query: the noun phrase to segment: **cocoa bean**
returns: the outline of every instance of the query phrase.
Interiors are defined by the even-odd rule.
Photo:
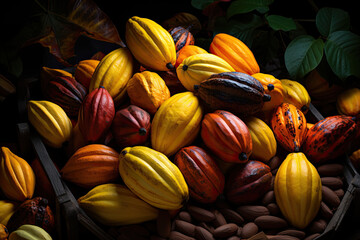
[[[156,221],[156,227],[158,235],[165,238],[169,237],[171,230],[171,217],[168,211],[164,210],[160,210],[159,213],[159,215]]]
[[[268,215],[270,214],[269,210],[264,206],[256,205],[242,205],[244,206],[239,206],[236,210],[242,217],[248,221],[252,221],[259,216]]]
[[[150,235],[150,232],[143,226],[139,224],[133,224],[129,225],[123,226],[119,228],[118,229],[118,233],[124,233],[126,235],[134,233],[136,233],[136,235],[147,237],[151,236]]]
[[[271,158],[268,164],[271,170],[273,170],[277,168],[281,165],[282,160],[277,156],[275,156]]]
[[[195,231],[195,235],[196,239],[201,240],[215,240],[215,239],[212,234],[212,233],[209,232],[209,231],[202,227],[198,226],[196,226]]]
[[[211,211],[207,210],[206,209],[191,205],[190,207],[189,205],[187,209],[193,218],[199,221],[208,222],[213,221],[215,218],[215,216]]]
[[[239,226],[238,225],[238,229],[236,235],[239,237],[241,237],[242,230],[243,228]]]
[[[266,235],[267,238],[273,240],[300,240],[299,238],[291,236],[285,235]]]
[[[169,236],[169,240],[195,240],[195,238],[188,236],[176,231],[171,231],[171,232]]]
[[[229,208],[222,208],[224,209],[219,209],[219,210],[223,215],[225,218],[227,222],[231,223],[235,223],[239,225],[243,224],[244,220],[242,216],[237,212]]]
[[[321,177],[335,177],[341,175],[343,172],[344,166],[341,164],[333,163],[331,164],[324,164],[318,167],[317,169],[320,176]]]
[[[329,207],[322,201],[320,205],[320,209],[319,212],[322,217],[327,220],[329,220],[333,217],[333,213]]]
[[[315,221],[313,221],[310,223],[309,228],[309,232],[312,233],[320,233],[321,235],[322,231],[323,233],[327,225],[327,222],[325,220],[321,219]]]
[[[271,170],[272,175],[276,176],[275,175],[277,174],[278,168],[274,168],[276,169]]]
[[[344,195],[345,194],[343,189],[338,189],[334,191],[339,198],[340,199],[342,199]]]
[[[320,233],[317,233],[310,235],[305,238],[304,240],[312,240],[316,238],[321,235]]]
[[[245,224],[242,229],[241,234],[241,238],[249,238],[258,233],[258,229],[259,230],[257,225],[253,222],[248,222],[250,223]]]
[[[204,228],[209,231],[209,232],[213,234],[214,230],[214,227],[211,225],[205,222],[201,222],[200,221],[199,226]]]
[[[254,221],[254,223],[258,226],[263,229],[279,229],[287,227],[288,225],[287,221],[282,218],[274,216],[270,216],[265,215],[257,217]]]
[[[272,190],[264,194],[263,199],[262,197],[262,202],[265,206],[271,203],[275,202],[275,198],[274,191]]]
[[[288,229],[277,233],[277,235],[286,235],[294,237],[301,239],[303,239],[306,235],[307,234],[303,231],[298,230],[294,229]]]
[[[238,230],[238,226],[236,224],[232,223],[227,223],[229,224],[222,225],[214,229],[213,237],[214,236],[216,238],[224,238],[229,237],[235,234],[236,234],[237,230]]]
[[[191,223],[192,221],[192,219],[190,213],[186,211],[180,211],[178,214],[178,218],[181,220]]]
[[[336,190],[343,187],[343,182],[340,178],[336,177],[322,177],[321,180],[322,185],[325,186],[326,186],[333,190]]]
[[[215,209],[213,212],[215,216],[215,218],[212,222],[213,226],[216,228],[223,225],[227,224],[227,222],[225,218],[221,212],[219,210]]]
[[[151,235],[150,238],[150,240],[166,240],[166,238],[161,237],[157,235]]]
[[[232,236],[226,239],[227,240],[240,240],[240,237],[239,237],[235,235],[233,236]]]
[[[334,191],[327,187],[326,186],[322,186],[322,199],[329,207],[336,208],[338,207],[340,203],[340,199],[336,194]]]
[[[184,234],[188,236],[195,237],[195,228],[196,226],[188,222],[179,219],[174,221],[175,223],[175,230]]]
[[[277,204],[275,203],[271,203],[266,206],[269,211],[271,215],[275,215],[275,216],[279,214],[280,212],[280,210]]]

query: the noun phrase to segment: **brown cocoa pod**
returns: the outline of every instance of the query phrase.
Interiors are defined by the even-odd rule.
[[[273,156],[275,157],[272,157],[268,163],[269,166],[271,170],[273,170],[277,168],[281,165],[282,161],[278,156]]]
[[[218,210],[216,208],[213,212],[215,216],[215,218],[212,222],[212,225],[216,228],[223,225],[227,224],[227,222],[225,218],[221,212]]]
[[[266,193],[264,195],[261,202],[266,206],[267,205],[271,203],[275,202],[275,198],[274,191],[272,190],[270,191],[269,191]]]
[[[195,240],[195,238],[191,237],[176,231],[171,231],[169,236],[169,240]]]
[[[181,220],[191,223],[192,222],[192,218],[189,212],[185,211],[180,211],[178,214],[178,218]]]
[[[345,194],[343,189],[338,189],[334,191],[339,198],[340,199],[342,199],[344,195]]]
[[[266,235],[267,238],[273,240],[300,240],[299,238],[287,235]]]
[[[271,215],[275,215],[276,216],[280,213],[280,209],[276,203],[271,203],[266,206],[269,211]]]
[[[317,233],[310,235],[305,238],[304,240],[312,240],[316,238],[321,235],[320,233]]]
[[[257,217],[254,221],[254,223],[258,226],[263,229],[279,229],[287,227],[288,225],[287,221],[282,218],[274,216],[265,215]]]
[[[343,182],[340,178],[336,177],[322,177],[321,180],[322,185],[325,186],[329,187],[330,189],[335,190],[339,189],[343,187]]]
[[[241,234],[241,238],[249,238],[258,233],[258,229],[259,230],[257,225],[253,222],[248,222],[250,223],[245,224],[242,229]]]
[[[239,225],[240,225],[244,223],[244,218],[237,212],[229,208],[222,208],[224,209],[219,209],[219,210],[223,215],[225,218],[227,222],[231,223],[235,223]]]
[[[270,214],[269,210],[264,206],[256,205],[244,205],[236,208],[236,210],[244,219],[248,221],[252,221],[259,216],[268,215]]]
[[[277,235],[286,235],[294,237],[301,239],[303,239],[306,235],[307,234],[303,231],[302,231],[295,229],[288,229],[277,233]]]
[[[329,220],[333,217],[333,213],[329,207],[322,201],[321,203],[319,212],[320,216],[327,220]]]
[[[179,219],[174,221],[175,223],[175,230],[184,234],[188,236],[195,237],[195,228],[196,226],[188,222]]]
[[[320,233],[321,235],[322,231],[323,233],[327,225],[327,222],[323,219],[318,219],[320,220],[312,221],[310,224],[308,228],[310,233]]]
[[[222,225],[214,229],[213,237],[214,236],[216,238],[224,238],[229,237],[235,234],[236,234],[237,230],[238,230],[238,226],[236,224],[232,223],[227,223],[229,224]]]
[[[156,227],[158,235],[165,238],[169,237],[171,230],[171,217],[168,210],[159,210],[159,214],[157,219],[156,220]]]
[[[338,207],[340,203],[340,199],[336,194],[334,191],[329,188],[325,186],[322,186],[322,201],[324,201],[327,205],[328,206],[333,208],[337,208]]]
[[[196,239],[201,240],[215,240],[215,237],[214,239],[213,234],[204,228],[199,226],[196,226],[195,231],[195,235]]]
[[[317,169],[320,176],[321,177],[335,177],[341,175],[342,175],[344,168],[345,167],[341,164],[335,163],[331,163],[333,164],[324,164],[318,167]]]
[[[192,206],[188,206],[187,209],[188,211],[194,219],[199,220],[197,221],[209,222],[213,221],[215,219],[215,215],[210,211],[206,209],[191,205]]]

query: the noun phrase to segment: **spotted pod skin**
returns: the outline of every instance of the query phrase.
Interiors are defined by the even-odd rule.
[[[196,95],[200,97],[206,106],[213,111],[220,109],[232,112],[237,115],[251,115],[261,110],[265,102],[270,101],[271,96],[264,93],[264,89],[261,83],[256,79],[245,73],[235,72],[223,72],[225,73],[213,74],[207,80],[203,81],[199,85],[195,87],[196,91],[195,90]]]
[[[298,152],[305,139],[307,130],[307,122],[305,117],[301,110],[297,108],[293,105],[288,103],[283,103],[277,107],[271,118],[271,127],[274,133],[276,139],[282,147],[286,150],[290,152]]]
[[[252,152],[252,141],[250,132],[248,128],[244,122],[238,117],[230,112],[222,110],[218,110],[213,113],[209,113],[205,115],[202,122],[201,133],[201,137],[207,147],[212,151],[222,160],[226,162],[243,163],[247,162],[249,157]]]
[[[328,161],[336,158],[340,156],[345,153],[347,149],[350,145],[352,140],[356,134],[356,117],[347,116],[343,115],[334,115],[326,118],[318,122],[308,130],[306,136],[305,141],[302,147],[304,153],[310,161],[314,164],[322,164]]]
[[[175,27],[169,30],[169,32],[174,40],[176,51],[177,52],[187,45],[194,45],[195,41],[193,36],[191,32],[187,29],[181,26],[177,26],[179,27]]]

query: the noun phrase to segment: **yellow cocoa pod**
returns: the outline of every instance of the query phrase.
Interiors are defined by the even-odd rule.
[[[282,79],[280,80],[284,89],[284,102],[292,104],[302,111],[305,115],[307,113],[311,100],[310,96],[305,87],[300,83],[296,81],[287,79]]]

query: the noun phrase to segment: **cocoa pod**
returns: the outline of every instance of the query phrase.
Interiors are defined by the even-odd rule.
[[[277,233],[277,235],[285,235],[292,236],[297,238],[302,239],[306,236],[306,233],[303,231],[298,230],[294,229],[288,229]]]
[[[195,235],[196,239],[201,240],[215,240],[215,238],[213,236],[211,232],[210,232],[204,228],[199,226],[196,226],[195,231]]]
[[[325,186],[329,187],[330,189],[335,190],[339,189],[343,187],[343,182],[340,178],[336,177],[322,177],[321,180],[322,185]]]
[[[178,214],[178,218],[181,220],[191,223],[192,222],[192,218],[189,212],[185,211],[180,211]]]
[[[254,223],[258,226],[263,229],[279,229],[287,227],[288,225],[287,221],[282,218],[274,216],[265,215],[257,217],[254,221]]]
[[[310,224],[308,228],[309,228],[309,232],[312,233],[320,233],[321,235],[322,231],[323,233],[327,225],[327,222],[325,220],[321,219],[315,221],[312,221]]]
[[[263,199],[262,197],[262,202],[265,206],[271,203],[275,202],[275,198],[274,191],[272,190],[264,194]]]
[[[320,205],[320,209],[319,211],[320,217],[321,215],[324,219],[329,220],[333,217],[333,213],[329,207],[322,201]]]
[[[304,240],[312,240],[316,238],[321,235],[320,233],[317,233],[310,235],[305,238]]]
[[[190,213],[193,218],[199,221],[208,222],[213,221],[215,218],[215,216],[211,211],[207,210],[206,209],[191,205],[187,207],[188,212]]]
[[[220,211],[223,215],[227,221],[227,222],[231,223],[235,223],[239,225],[240,225],[244,223],[244,220],[242,216],[237,212],[233,210],[228,208],[223,208],[225,209],[220,209]]]
[[[338,207],[340,203],[340,199],[339,198],[334,191],[329,188],[325,186],[322,186],[322,201],[324,201],[329,207],[336,208]]]
[[[340,199],[342,199],[344,195],[345,194],[343,189],[338,189],[334,191],[339,198]]]
[[[278,156],[273,156],[275,157],[272,157],[268,163],[269,166],[271,170],[273,170],[277,168],[281,165],[282,161]]]
[[[171,218],[169,212],[165,210],[161,210],[160,209],[158,218],[156,220],[156,227],[158,235],[165,238],[169,237],[171,230]]]
[[[273,240],[300,240],[299,238],[287,235],[266,235],[267,238]]]
[[[266,206],[269,211],[271,215],[275,215],[275,216],[279,214],[280,213],[280,209],[276,203],[271,203]]]
[[[330,164],[324,164],[318,167],[317,169],[320,176],[321,177],[335,177],[340,175],[343,173],[344,167],[342,164],[334,163]]]
[[[248,221],[252,221],[259,216],[268,215],[270,214],[269,210],[264,206],[256,205],[245,205],[237,207],[236,211],[245,219]]]
[[[171,231],[169,236],[169,240],[195,240],[195,238],[188,236],[176,231]]]
[[[175,230],[184,234],[188,236],[195,237],[195,228],[196,226],[188,222],[181,220],[175,220]]]
[[[229,224],[222,225],[214,229],[213,237],[214,236],[216,238],[224,238],[229,237],[233,235],[237,232],[238,228],[238,226],[236,224],[232,223],[227,223]]]
[[[241,234],[241,238],[249,238],[258,233],[258,229],[259,230],[257,225],[253,222],[248,222],[250,223],[245,224],[242,229]]]
[[[216,228],[223,225],[227,224],[227,222],[225,218],[221,212],[219,210],[215,209],[213,212],[215,216],[215,218],[212,222],[213,226]]]

